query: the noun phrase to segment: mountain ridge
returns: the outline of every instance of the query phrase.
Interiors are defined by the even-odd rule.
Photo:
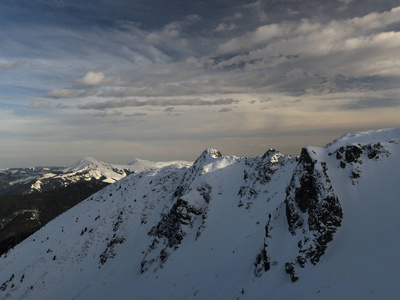
[[[0,195],[39,192],[67,186],[74,183],[95,180],[106,183],[113,183],[132,173],[161,167],[173,164],[190,164],[190,162],[182,161],[160,162],[153,162],[145,160],[136,159],[125,165],[121,164],[112,164],[106,163],[91,157],[84,157],[68,167],[42,167],[20,168],[11,168],[0,170]]]
[[[172,165],[132,174],[108,186],[58,217],[12,250],[0,259],[0,282],[3,299],[38,298],[76,299],[97,298],[143,299],[210,298],[263,299],[267,295],[272,298],[286,299],[300,295],[305,298],[318,299],[361,298],[366,299],[395,298],[400,264],[397,253],[399,236],[395,229],[399,224],[396,211],[400,206],[396,192],[399,180],[400,148],[400,128],[345,135],[324,147],[305,147],[299,157],[290,157],[270,149],[262,156],[251,158],[219,155],[217,150],[205,150],[192,165]]]

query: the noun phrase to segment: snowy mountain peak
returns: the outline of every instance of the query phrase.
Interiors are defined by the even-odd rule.
[[[144,163],[148,162],[147,160],[143,160],[138,158],[134,158],[133,160],[128,163],[128,165],[132,165],[140,163]]]
[[[94,168],[101,165],[104,165],[104,163],[99,161],[94,158],[90,157],[85,157],[79,160],[69,167],[65,169],[65,172],[75,171],[79,171],[84,169],[90,166],[90,167]]]
[[[196,160],[193,165],[194,170],[195,169],[200,168],[200,167],[208,162],[215,160],[215,159],[223,157],[221,153],[217,150],[213,148],[206,148]]]
[[[202,156],[210,156],[214,158],[222,157],[222,156],[221,152],[216,149],[212,148],[208,148],[203,151]]]

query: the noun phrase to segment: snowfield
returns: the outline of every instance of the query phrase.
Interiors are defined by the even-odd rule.
[[[322,148],[305,147],[299,157],[290,157],[271,149],[262,156],[254,158],[224,156],[215,149],[206,149],[193,164],[178,162],[166,165],[135,160],[132,165],[144,165],[142,169],[113,183],[58,217],[0,258],[0,299],[300,299],[397,299],[400,263],[400,220],[397,215],[400,208],[400,128],[347,134]],[[81,169],[89,159],[70,169]]]

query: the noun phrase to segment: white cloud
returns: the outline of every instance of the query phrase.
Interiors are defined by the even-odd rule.
[[[385,32],[387,26],[400,22],[400,7],[385,12],[369,14],[363,17],[352,18],[341,21],[334,21],[324,24],[307,19],[303,19],[299,23],[293,22],[285,22],[258,27],[256,30],[240,37],[232,39],[219,48],[220,53],[229,53],[251,49],[248,53],[236,55],[228,59],[220,61],[216,66],[222,68],[240,65],[244,66],[243,70],[254,74],[253,79],[257,77],[257,70],[267,70],[271,77],[264,75],[265,86],[273,85],[277,88],[288,88],[291,84],[293,88],[302,84],[306,84],[305,88],[319,84],[325,80],[334,80],[335,76],[339,74],[352,77],[375,76],[400,76],[400,60],[397,53],[400,46],[400,32],[393,31]],[[280,80],[280,76],[296,69],[305,70],[308,75],[304,78],[314,79],[307,81],[299,81],[299,76],[286,75]],[[381,30],[378,34],[375,30]],[[304,76],[305,72],[299,75]]]
[[[293,23],[284,23],[282,24],[274,24],[266,25],[258,27],[255,31],[248,33],[240,37],[236,37],[227,42],[220,45],[218,51],[220,53],[229,53],[246,49],[251,49],[259,44],[268,42],[271,39],[279,37],[284,37],[292,30],[297,26]]]
[[[97,85],[102,83],[103,82],[104,82],[105,77],[104,73],[100,72],[97,73],[93,72],[89,72],[82,78],[81,83],[89,85]]]
[[[395,7],[389,11],[378,13],[371,13],[362,17],[352,18],[340,21],[335,20],[328,23],[324,24],[307,19],[303,19],[299,22],[286,22],[270,24],[258,27],[257,29],[239,37],[236,37],[220,45],[218,53],[230,53],[247,49],[253,49],[258,46],[269,44],[275,45],[280,43],[284,43],[287,39],[296,40],[303,40],[305,45],[309,39],[319,40],[319,43],[315,43],[318,47],[308,47],[309,50],[320,51],[324,49],[335,49],[344,39],[362,35],[368,35],[374,30],[381,29],[393,24],[400,23],[400,7]],[[280,38],[276,44],[271,40],[275,38]],[[298,48],[290,48],[291,51]]]
[[[182,24],[178,22],[173,22],[164,26],[163,32],[168,36],[175,37],[179,36],[181,31],[182,31]]]
[[[89,71],[82,79],[78,81],[82,84],[91,86],[108,85],[122,85],[126,84],[126,81],[121,77],[116,76],[106,77],[104,73],[102,72],[95,72]]]
[[[393,7],[390,11],[386,11],[381,13],[371,13],[365,16],[348,19],[345,23],[346,26],[351,26],[363,31],[367,30],[378,29],[383,28],[391,24],[400,23],[400,6],[398,7]]]

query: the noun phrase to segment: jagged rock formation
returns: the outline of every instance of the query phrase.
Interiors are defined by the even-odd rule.
[[[302,236],[298,243],[299,251],[299,255],[296,260],[303,267],[306,260],[309,258],[312,264],[316,264],[324,253],[327,247],[327,243],[333,240],[333,235],[341,224],[343,213],[338,197],[334,193],[327,171],[327,166],[326,162],[319,162],[311,157],[313,150],[303,149],[302,151],[299,164],[295,171],[291,182],[287,190],[287,196],[285,200],[286,208],[286,214],[290,232],[294,235],[301,232]]]

